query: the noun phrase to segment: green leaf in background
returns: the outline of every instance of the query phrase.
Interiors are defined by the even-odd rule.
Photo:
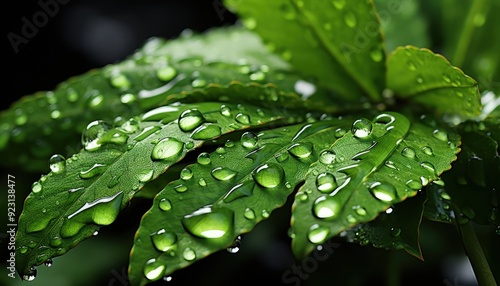
[[[424,204],[426,198],[425,194],[420,193],[410,200],[406,200],[394,207],[387,209],[385,213],[381,213],[375,220],[367,223],[358,225],[348,230],[342,234],[350,242],[356,242],[362,245],[366,245],[370,244],[377,248],[392,249],[403,249],[410,254],[422,260],[423,260],[419,239],[420,233],[420,226],[423,214]]]
[[[478,116],[481,111],[481,106],[480,97],[476,81],[463,73],[460,69],[454,67],[442,56],[424,48],[420,49],[412,46],[407,46],[398,48],[389,55],[387,66],[387,87],[394,92],[396,97],[419,103],[442,114],[451,114],[458,115],[464,118],[472,118]]]
[[[210,154],[201,152],[195,164],[187,166],[180,174],[180,179],[170,183],[156,196],[152,208],[144,215],[134,241],[129,271],[131,282],[135,285],[142,285],[169,275],[177,269],[185,267],[210,254],[230,246],[240,234],[248,232],[259,222],[267,218],[273,210],[283,205],[288,196],[303,179],[310,163],[316,161],[322,149],[335,139],[336,129],[344,129],[351,123],[350,119],[319,121],[314,123],[295,125],[264,131],[257,134],[251,133],[242,134],[240,142],[232,142]]]
[[[1,164],[32,172],[48,172],[47,159],[56,152],[68,157],[80,149],[80,134],[91,121],[98,119],[112,122],[116,119],[127,118],[143,113],[155,107],[179,101],[183,102],[183,98],[169,95],[201,89],[210,84],[227,85],[235,81],[264,84],[271,83],[285,91],[294,92],[296,83],[300,78],[289,71],[288,64],[275,55],[268,53],[256,35],[243,29],[230,27],[212,30],[204,34],[185,36],[178,39],[167,41],[157,38],[152,39],[134,54],[119,63],[108,65],[71,78],[61,83],[52,91],[39,92],[22,98],[0,114],[0,154],[3,158]]]
[[[167,106],[153,110],[140,118],[136,117],[129,120],[119,127],[113,129],[104,121],[95,121],[88,125],[82,136],[84,149],[66,160],[61,155],[54,155],[50,160],[51,172],[33,184],[32,191],[25,201],[24,208],[19,220],[19,226],[16,239],[16,266],[20,274],[29,275],[32,267],[43,263],[48,259],[63,254],[83,240],[91,236],[101,226],[111,224],[135,194],[146,183],[156,178],[181,159],[189,152],[200,146],[206,141],[217,138],[226,133],[280,121],[287,118],[290,111],[275,109],[258,108],[250,105],[213,103],[207,102],[194,105]]]
[[[480,225],[493,225],[500,226],[500,218],[498,214],[498,204],[500,200],[500,181],[498,177],[500,173],[500,156],[499,152],[500,132],[500,120],[497,118],[491,118],[479,123],[473,122],[465,122],[460,126],[459,131],[462,138],[462,150],[452,168],[449,172],[445,173],[442,178],[445,183],[443,188],[449,196],[450,203],[462,212],[455,214],[456,218],[460,222],[464,220],[471,220]]]
[[[246,27],[257,32],[262,38],[271,51],[281,55],[284,59],[290,62],[295,69],[315,82],[337,92],[346,99],[357,100],[363,96],[375,101],[379,101],[381,97],[381,92],[385,85],[385,51],[379,22],[372,2],[359,0],[347,1],[343,0],[331,1],[303,1],[281,0],[274,1],[254,0],[228,0],[224,2],[242,19]]]
[[[459,67],[477,80],[481,90],[492,90],[497,93],[500,92],[500,54],[497,49],[500,45],[500,38],[496,36],[500,33],[500,19],[498,16],[500,12],[500,1],[496,0],[488,0],[468,1],[461,4],[463,5],[456,5],[456,1],[450,0],[438,1],[437,10],[437,24],[442,27],[440,35],[442,38],[442,45],[441,49],[446,57],[450,59],[451,63]]]
[[[373,121],[362,117],[353,123],[352,129],[330,146],[327,155],[328,160],[321,160],[311,165],[304,184],[296,195],[292,212],[292,247],[296,257],[303,258],[319,244],[347,229],[359,224],[373,220],[383,211],[395,204],[415,195],[420,189],[431,181],[436,180],[443,171],[448,170],[458,151],[459,137],[442,129],[436,129],[418,122],[410,123],[406,117],[398,113],[389,112],[378,115]]]
[[[380,18],[383,31],[387,51],[393,51],[399,46],[403,46],[410,45],[420,47],[428,47],[430,43],[430,39],[428,33],[428,24],[421,10],[421,5],[420,1],[414,0],[397,1],[375,0],[374,2],[377,9],[377,12]],[[403,34],[400,27],[404,27],[405,31]]]

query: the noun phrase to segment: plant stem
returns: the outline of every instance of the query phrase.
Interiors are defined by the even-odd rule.
[[[474,19],[477,15],[483,11],[487,0],[473,0],[466,18],[463,23],[463,27],[459,37],[455,51],[452,58],[454,66],[461,67],[463,63],[466,56],[469,45],[471,42],[475,27],[474,23]]]
[[[469,222],[463,224],[457,223],[462,239],[465,251],[470,261],[479,285],[484,286],[497,286],[496,282],[477,237],[473,226],[471,221],[467,221]]]

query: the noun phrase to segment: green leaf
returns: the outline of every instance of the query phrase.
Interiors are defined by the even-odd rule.
[[[395,204],[415,195],[420,189],[431,181],[436,180],[443,171],[448,170],[458,151],[459,137],[442,129],[435,129],[418,122],[411,124],[405,116],[394,112],[387,112],[379,115],[372,121],[365,118],[358,119],[353,124],[352,130],[336,141],[329,148],[331,153],[335,154],[335,160],[319,161],[311,165],[304,184],[295,197],[291,221],[293,234],[292,247],[296,257],[302,259],[319,244],[347,229],[359,224],[373,220],[383,211]]]
[[[388,249],[403,249],[410,254],[422,260],[423,259],[419,241],[420,231],[420,226],[423,213],[424,205],[426,198],[425,194],[417,194],[413,199],[404,201],[396,206],[388,209],[385,213],[381,213],[376,219],[370,222],[358,225],[346,231],[345,236],[349,242],[357,242],[361,245],[365,245],[372,244],[374,247]]]
[[[119,117],[127,118],[144,113],[152,108],[172,103],[176,101],[185,102],[185,96],[175,96],[181,93],[202,89],[211,84],[217,84],[226,86],[235,81],[261,84],[272,83],[285,91],[294,92],[296,83],[300,78],[289,71],[288,64],[276,56],[266,51],[259,38],[251,32],[240,28],[221,28],[199,35],[194,35],[169,41],[157,38],[152,39],[134,54],[120,63],[108,65],[71,78],[61,83],[52,91],[43,91],[22,98],[0,114],[0,155],[4,159],[0,162],[7,167],[15,166],[31,172],[49,172],[47,160],[54,152],[69,156],[81,149],[80,140],[81,133],[90,122],[97,119],[112,122]],[[191,102],[200,100],[191,97]],[[231,50],[230,57],[226,51]]]
[[[420,1],[415,0],[397,1],[374,0],[377,11],[380,18],[385,40],[386,49],[389,51],[393,51],[399,46],[411,45],[419,47],[427,47],[430,45],[430,41],[428,33],[428,23],[422,14]],[[401,27],[404,27],[405,32],[401,32]]]
[[[283,0],[275,1],[253,0],[244,1],[238,0],[225,0],[226,5],[238,14],[247,28],[254,30],[260,35],[271,51],[275,52],[291,63],[295,69],[319,84],[337,92],[345,98],[355,101],[361,97],[366,96],[375,101],[379,101],[381,92],[385,85],[384,79],[385,69],[385,52],[378,18],[372,1],[299,1]]]
[[[442,56],[424,48],[420,49],[410,46],[400,47],[390,54],[388,59],[387,76],[387,86],[395,93],[396,97],[419,103],[429,108],[436,110],[442,114],[456,114],[464,118],[470,118],[478,116],[481,111],[481,106],[480,97],[476,81],[463,73],[460,69],[454,67]]]
[[[475,122],[465,122],[460,126],[459,131],[462,138],[462,150],[458,156],[457,160],[450,171],[444,174],[442,178],[445,183],[442,191],[448,194],[447,200],[448,204],[455,206],[455,211],[460,210],[455,215],[456,219],[460,222],[471,220],[478,224],[485,225],[500,225],[500,218],[498,214],[498,207],[500,184],[498,177],[500,173],[500,156],[499,151],[500,129],[500,119],[490,119],[479,123]]]
[[[326,142],[335,140],[335,130],[349,126],[351,119],[317,121],[316,122],[263,131],[257,134],[249,133],[242,134],[240,142],[235,142],[210,154],[200,153],[197,164],[189,165],[179,179],[168,184],[155,198],[152,207],[143,217],[135,239],[130,261],[129,276],[133,285],[142,285],[161,278],[210,254],[230,246],[238,236],[251,230],[256,224],[269,216],[273,210],[283,205],[288,196],[303,179],[310,164],[317,159]]]
[[[23,211],[19,219],[19,226],[16,239],[16,269],[23,275],[29,272],[31,267],[38,265],[53,257],[63,254],[83,240],[91,236],[101,226],[111,224],[130,200],[142,187],[145,183],[155,179],[180,160],[189,152],[200,146],[206,141],[212,140],[230,132],[268,124],[280,124],[291,115],[289,110],[259,108],[246,104],[216,103],[207,102],[191,105],[166,106],[143,116],[130,119],[117,128],[109,129],[110,125],[96,120],[83,134],[85,148],[66,160],[58,155],[51,159],[51,172],[33,184],[32,191],[25,201]]]

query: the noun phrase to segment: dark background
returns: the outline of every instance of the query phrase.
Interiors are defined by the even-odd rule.
[[[200,33],[212,27],[234,24],[237,19],[234,15],[222,9],[220,3],[209,0],[157,1],[122,1],[70,0],[65,4],[46,0],[42,3],[57,3],[58,10],[27,37],[23,36],[24,17],[33,24],[33,16],[43,10],[37,1],[11,1],[8,8],[4,8],[4,54],[6,58],[4,69],[4,91],[1,109],[5,109],[21,97],[42,90],[52,90],[59,83],[71,77],[105,65],[120,61],[132,53],[151,37],[175,38],[186,28]],[[469,279],[470,269],[453,226],[427,222],[422,227],[422,246],[425,263],[401,251],[387,251],[338,240],[339,246],[325,261],[304,265],[311,270],[298,279],[298,275],[289,275],[287,281],[283,280],[283,275],[295,267],[303,267],[302,263],[294,261],[290,251],[290,241],[287,235],[291,201],[286,206],[274,212],[270,219],[258,225],[256,229],[243,237],[241,251],[234,255],[223,251],[215,254],[175,273],[172,281],[168,283],[161,281],[154,284],[183,285],[230,285],[246,283],[260,285],[349,285],[383,285],[388,282],[384,279],[391,269],[401,271],[401,281],[429,285],[474,285],[474,281]],[[122,212],[113,225],[101,229],[99,236],[84,242],[64,256],[56,258],[51,269],[40,265],[38,278],[32,283],[23,283],[6,279],[2,268],[0,282],[15,285],[85,285],[128,285],[124,272],[126,271],[128,254],[134,233],[140,220],[136,213],[144,213],[149,207],[148,202],[138,200]],[[9,32],[27,38],[27,43],[19,44],[17,53],[9,39]],[[29,188],[31,177],[17,179],[18,188]],[[22,205],[20,192],[18,205]],[[2,258],[5,249],[2,244]]]
[[[78,75],[91,69],[119,61],[132,53],[148,39],[153,36],[168,38],[176,37],[185,29],[201,32],[212,27],[233,24],[237,18],[229,12],[223,10],[219,1],[188,0],[178,1],[168,0],[126,1],[109,0],[105,1],[89,0],[58,0],[42,0],[41,3],[52,3],[49,10],[52,15],[37,17],[44,10],[38,1],[11,1],[8,8],[4,8],[4,38],[3,43],[6,60],[4,86],[9,91],[2,96],[2,109],[6,108],[16,99],[39,90],[51,90],[60,82],[72,76]],[[11,32],[26,39],[28,43],[19,43],[17,53],[8,37]],[[40,24],[35,31],[25,29],[26,23],[23,16],[31,23]]]

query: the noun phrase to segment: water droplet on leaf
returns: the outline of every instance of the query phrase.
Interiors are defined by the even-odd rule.
[[[162,229],[157,232],[151,235],[151,238],[152,242],[156,249],[160,251],[165,252],[173,248],[177,242],[177,235],[174,233],[170,232],[166,232],[165,229]]]
[[[154,147],[152,151],[151,156],[152,160],[157,160],[174,159],[181,155],[183,150],[184,144],[176,139],[174,138],[168,137],[159,141]]]
[[[369,188],[370,192],[373,196],[379,200],[386,202],[391,202],[396,199],[397,194],[396,190],[392,184],[380,182],[376,182],[372,184],[371,184]]]
[[[172,206],[171,202],[169,202],[171,201],[165,198],[162,198],[159,202],[159,208],[164,211],[168,211],[171,210]]]
[[[204,121],[205,123],[205,119],[201,112],[196,109],[188,109],[181,113],[179,117],[178,123],[179,127],[181,130],[186,132],[191,131],[195,129],[200,126]]]
[[[322,173],[317,176],[316,181],[316,185],[319,191],[323,193],[331,193],[337,186],[336,180],[334,176],[332,174],[328,173]]]
[[[163,275],[165,270],[165,266],[159,261],[158,261],[154,258],[152,258],[147,261],[144,267],[143,272],[146,278],[152,281],[154,281],[159,279],[164,276]]]
[[[269,163],[259,166],[253,174],[253,177],[257,183],[263,187],[268,188],[273,188],[278,186],[283,180],[285,176],[284,171],[282,167],[273,163]]]
[[[317,199],[316,200],[313,205],[313,212],[316,217],[321,218],[332,218],[337,216],[341,210],[342,208],[341,204],[337,198],[336,197],[328,196],[322,196]]]
[[[354,121],[351,130],[354,136],[358,138],[364,138],[368,137],[371,133],[373,127],[371,121],[365,118],[361,118]]]
[[[232,232],[233,226],[234,214],[232,210],[223,207],[213,208],[208,206],[200,209],[186,216],[182,219],[182,223],[185,229],[190,233],[195,236],[203,238],[220,238],[229,233]]]
[[[330,232],[328,228],[320,226],[317,224],[313,224],[309,229],[307,235],[308,239],[311,243],[318,244],[323,243],[326,239],[328,236]]]
[[[248,148],[254,148],[257,146],[258,142],[258,136],[251,132],[246,132],[242,134],[240,141],[243,147]]]

